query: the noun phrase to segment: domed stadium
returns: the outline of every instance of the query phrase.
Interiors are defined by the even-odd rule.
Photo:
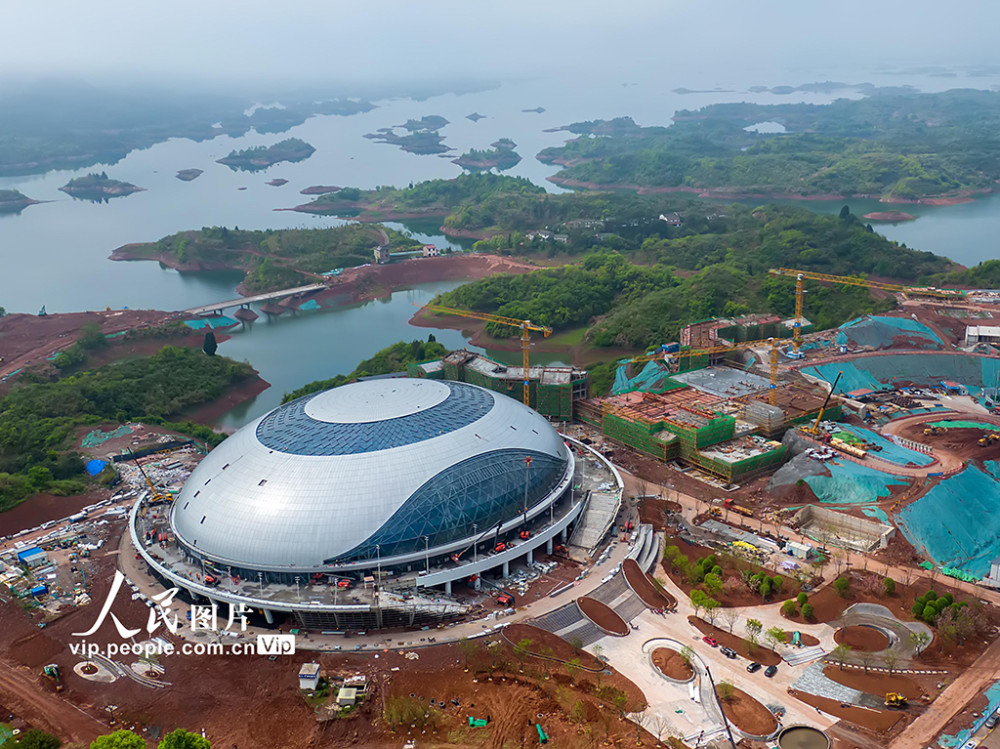
[[[510,562],[522,557],[531,563],[534,549],[566,541],[567,528],[580,512],[580,503],[572,498],[575,458],[561,437],[540,414],[507,396],[466,383],[425,379],[392,378],[358,382],[304,397],[281,406],[237,431],[206,457],[192,473],[166,516],[145,512],[132,523],[139,552],[148,555],[139,539],[166,532],[170,543],[161,545],[171,558],[163,561],[146,558],[160,576],[198,596],[226,602],[228,591],[252,598],[260,609],[295,611],[303,586],[309,587],[311,612],[324,605],[326,588],[342,591],[436,587],[450,594],[453,580],[479,579],[479,573],[495,569],[507,575]],[[287,602],[277,593],[282,589],[293,592]],[[270,589],[267,606],[259,598]]]

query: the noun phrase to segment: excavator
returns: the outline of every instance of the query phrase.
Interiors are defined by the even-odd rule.
[[[43,667],[43,675],[52,680],[55,686],[55,691],[60,692],[64,690],[58,665],[53,663],[54,664],[49,664]]]
[[[991,445],[1000,440],[1000,433],[995,432],[991,431],[983,436],[978,441],[978,446],[986,446]]]
[[[931,426],[924,428],[923,433],[926,436],[934,436],[942,434],[946,431],[943,427],[935,426]]]
[[[886,692],[884,703],[886,707],[890,708],[905,709],[908,705],[907,697],[895,692]]]

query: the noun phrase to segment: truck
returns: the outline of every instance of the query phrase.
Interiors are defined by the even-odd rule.
[[[753,511],[750,509],[744,506],[736,504],[731,498],[726,498],[724,501],[724,506],[729,509],[741,515],[748,517],[753,517]]]
[[[886,692],[884,703],[886,707],[890,708],[905,709],[908,704],[906,697],[896,692]]]

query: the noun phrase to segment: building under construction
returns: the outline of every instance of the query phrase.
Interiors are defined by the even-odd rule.
[[[412,377],[448,380],[471,383],[521,400],[524,381],[523,367],[505,364],[480,354],[460,348],[441,359],[409,365],[407,374]],[[530,406],[546,417],[564,421],[574,420],[575,415],[575,404],[589,396],[589,371],[567,366],[529,366],[528,373]]]
[[[645,378],[620,378],[625,386],[608,397],[576,403],[575,418],[599,428],[605,437],[661,461],[678,459],[729,481],[736,481],[780,464],[786,457],[786,448],[775,440],[790,426],[813,418],[824,402],[824,388],[801,382],[780,383],[773,391],[768,380],[736,367],[708,367],[683,377],[684,382],[670,377],[669,363],[651,362],[660,372],[649,372],[650,364],[644,368]],[[825,412],[831,418],[839,417],[840,405],[833,401]]]

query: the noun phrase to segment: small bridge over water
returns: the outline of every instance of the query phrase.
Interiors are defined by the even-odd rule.
[[[262,294],[235,299],[183,310],[182,314],[198,316],[214,313],[221,314],[224,310],[235,307],[249,308],[251,303],[262,303],[324,290],[329,287],[322,283],[308,285],[270,292]]]

